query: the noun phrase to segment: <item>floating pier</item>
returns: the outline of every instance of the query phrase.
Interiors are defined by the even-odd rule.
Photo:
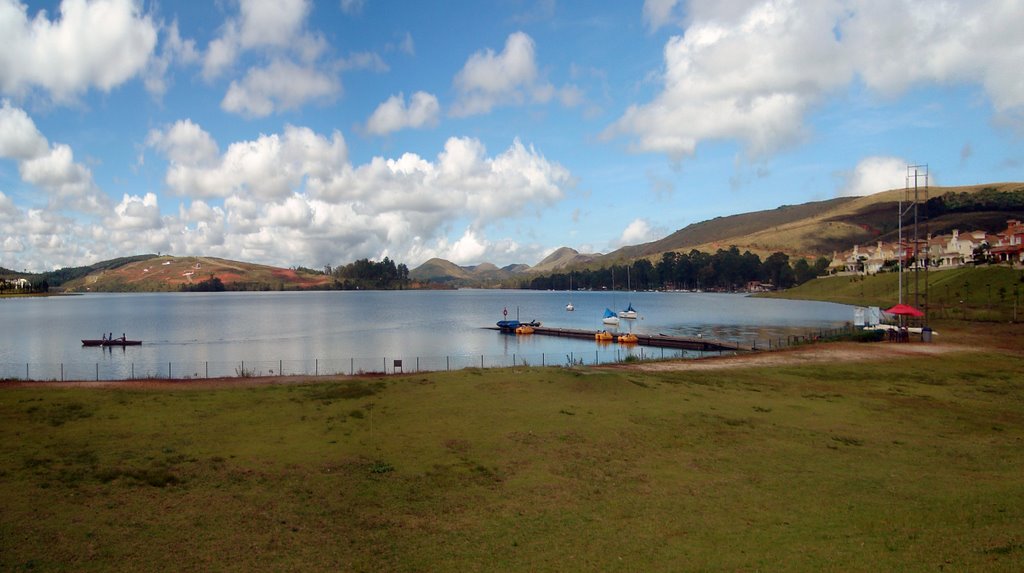
[[[729,341],[710,339],[699,337],[688,337],[659,334],[652,335],[646,334],[634,333],[638,341],[629,343],[643,346],[669,348],[699,351],[755,351],[757,348]],[[600,331],[592,330],[561,328],[555,328],[540,326],[535,326],[531,335],[543,335],[595,340],[595,335]],[[617,341],[619,336],[626,333],[613,333],[614,340]],[[487,327],[491,330],[501,330],[496,327]]]

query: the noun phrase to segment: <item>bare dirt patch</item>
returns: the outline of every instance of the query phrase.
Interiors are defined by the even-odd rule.
[[[948,344],[844,343],[827,343],[803,346],[784,350],[743,354],[732,356],[690,360],[680,360],[613,366],[616,368],[623,367],[645,371],[694,371],[757,367],[785,366],[820,363],[834,363],[892,359],[941,355],[946,353],[979,351],[979,348]]]

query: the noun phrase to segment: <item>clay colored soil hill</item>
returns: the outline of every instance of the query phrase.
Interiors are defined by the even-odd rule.
[[[159,256],[148,260],[132,262],[116,268],[97,271],[86,276],[66,283],[63,288],[70,292],[157,292],[176,291],[186,286],[216,277],[230,290],[289,290],[319,288],[328,285],[332,279],[325,275],[209,257],[185,257]]]

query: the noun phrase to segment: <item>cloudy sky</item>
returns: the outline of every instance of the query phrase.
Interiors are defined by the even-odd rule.
[[[0,268],[39,271],[143,253],[214,256],[284,266],[319,267],[387,256],[414,267],[435,255],[460,264],[535,264],[559,246],[595,253],[656,239],[689,224],[724,215],[905,186],[907,164],[927,164],[933,186],[1024,180],[1024,5],[1018,0],[748,0],[558,1],[217,0],[213,2],[105,0],[0,1]]]

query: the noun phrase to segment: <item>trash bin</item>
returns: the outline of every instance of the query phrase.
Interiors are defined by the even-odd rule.
[[[932,334],[932,329],[929,327],[923,327],[921,334],[922,338],[922,342],[931,342]]]

